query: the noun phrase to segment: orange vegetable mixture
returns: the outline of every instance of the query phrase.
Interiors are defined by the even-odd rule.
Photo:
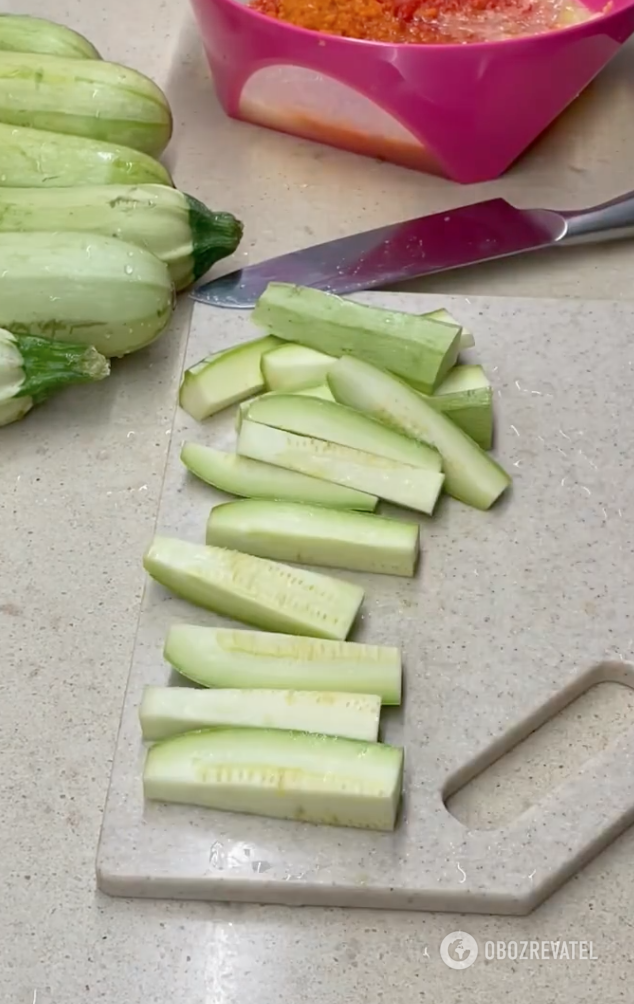
[[[593,14],[579,4],[565,0],[252,0],[250,6],[261,13],[309,30],[356,39],[392,43],[457,44],[499,40],[516,36],[538,34],[588,19]]]

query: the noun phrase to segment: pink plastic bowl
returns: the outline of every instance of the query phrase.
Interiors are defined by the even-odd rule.
[[[306,31],[254,12],[238,0],[192,0],[219,98],[228,116],[446,177],[465,184],[497,178],[592,80],[634,32],[634,0],[615,0],[611,12],[578,25],[540,35],[492,43],[460,45],[394,45],[353,40]],[[606,0],[585,0],[589,10],[601,10]]]

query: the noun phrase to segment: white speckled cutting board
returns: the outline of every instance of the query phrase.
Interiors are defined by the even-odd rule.
[[[468,830],[444,808],[447,797],[596,681],[613,680],[633,685],[633,601],[634,313],[629,305],[598,302],[445,298],[378,293],[358,298],[418,313],[445,305],[476,334],[477,353],[496,387],[496,454],[514,476],[514,490],[495,510],[483,514],[445,498],[435,518],[422,522],[422,562],[416,580],[333,572],[365,586],[366,598],[355,639],[402,646],[406,678],[404,707],[384,714],[383,738],[405,746],[406,766],[402,817],[394,834],[369,833],[175,806],[144,805],[141,781],[143,753],[136,713],[143,685],[174,682],[160,652],[170,622],[221,623],[220,619],[175,599],[153,582],[145,590],[98,854],[98,886],[112,895],[526,914],[634,819],[634,730],[625,733],[582,768],[501,829]],[[234,408],[200,427],[177,409],[157,527],[162,532],[202,543],[207,512],[222,496],[186,474],[177,454],[185,437],[231,450],[234,443]],[[246,313],[195,307],[186,363],[255,335]]]

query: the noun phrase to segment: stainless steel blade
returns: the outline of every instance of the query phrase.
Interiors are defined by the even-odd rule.
[[[300,250],[228,274],[194,289],[190,295],[197,301],[224,308],[251,308],[270,281],[290,282],[340,294],[375,288],[435,273],[544,248],[557,244],[595,241],[630,236],[634,230],[634,192],[605,204],[582,211],[559,211],[543,209],[518,209],[502,199],[495,199],[383,227]]]
[[[197,300],[224,307],[252,307],[270,281],[283,281],[314,287],[336,293],[347,293],[367,289],[549,245],[565,232],[566,226],[562,217],[552,211],[519,211],[501,198],[376,229],[297,251],[229,274],[195,289],[191,295]]]

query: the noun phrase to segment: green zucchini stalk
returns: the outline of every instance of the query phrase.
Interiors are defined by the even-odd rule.
[[[0,328],[0,426],[9,424],[22,418],[36,405],[41,403],[53,394],[67,386],[74,384],[99,381],[109,375],[110,367],[108,360],[92,347],[73,343],[56,342],[49,339],[26,335],[16,335]]]
[[[187,205],[193,252],[193,280],[200,278],[218,261],[233,254],[239,245],[243,235],[243,223],[229,212],[214,212],[193,196],[184,194]]]

